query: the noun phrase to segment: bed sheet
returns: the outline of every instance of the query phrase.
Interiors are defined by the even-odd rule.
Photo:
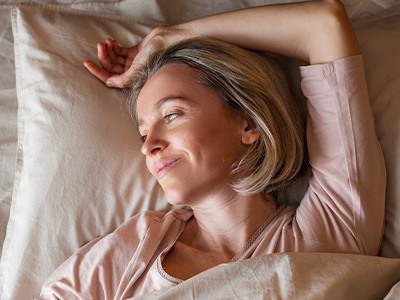
[[[17,138],[17,102],[14,61],[13,42],[11,23],[11,19],[9,15],[9,8],[0,9],[0,63],[1,67],[0,76],[0,254],[6,232],[7,224],[9,217],[13,188]]]
[[[210,299],[210,295],[215,299],[294,299],[298,300],[321,299],[328,300],[347,299],[351,300],[380,299],[390,300],[400,299],[400,281],[396,286],[392,287],[399,279],[400,260],[390,260],[378,257],[358,256],[342,254],[320,253],[289,253],[285,254],[275,254],[220,266],[198,275],[166,291],[157,291],[149,294],[133,298],[142,300],[193,299]]]
[[[2,68],[0,68],[0,256],[1,254],[1,247],[5,236],[12,198],[15,163],[15,155],[17,144],[17,97],[15,85],[15,75],[12,28],[9,10],[17,1],[0,1],[0,61]],[[219,12],[258,3],[272,3],[285,1],[214,1],[204,9],[204,1],[190,1],[180,0],[174,1],[174,5],[192,5],[187,14],[174,15],[174,6],[167,1],[145,0],[105,1],[82,1],[66,0],[52,1],[40,1],[41,2],[52,3],[88,11],[112,13],[131,16],[138,13],[142,18],[156,22],[177,23],[200,17],[207,14]],[[349,0],[344,2],[349,15],[354,20],[378,13],[400,3],[398,0]],[[188,285],[199,288],[206,286],[213,281],[213,276],[209,275],[197,282],[191,281],[179,289],[186,289],[187,294],[192,289],[188,289]],[[399,295],[400,286],[398,285],[392,290],[393,299]],[[223,275],[227,270],[223,269],[213,274]],[[385,268],[385,263],[378,263],[376,267]],[[194,5],[200,8],[193,9]]]
[[[14,50],[10,13],[12,6],[22,1],[14,0],[2,0],[0,4],[0,63],[2,67],[0,71],[0,256],[8,221],[13,190],[17,141],[17,97],[15,85]],[[176,0],[172,6],[168,1],[142,0],[115,0],[111,1],[59,0],[32,1],[35,2],[50,3],[88,11],[108,13],[131,16],[137,15],[144,19],[156,22],[163,22],[172,24],[186,21],[210,14],[237,8],[265,3],[271,3],[294,2],[290,0],[246,1],[214,1],[205,6],[203,1],[193,0],[189,2],[184,0]],[[378,13],[398,4],[400,0],[344,0],[346,9],[350,17],[354,20]],[[192,8],[185,10],[188,14],[174,14],[174,6],[188,6]]]

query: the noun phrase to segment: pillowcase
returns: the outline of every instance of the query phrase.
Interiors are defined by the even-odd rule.
[[[0,70],[0,254],[1,256],[2,247],[5,236],[10,210],[15,171],[15,153],[17,141],[17,97],[15,85],[15,75],[14,60],[13,41],[11,24],[10,9],[5,6],[0,4],[0,60],[1,69]]]
[[[382,147],[386,163],[387,177],[385,228],[385,232],[380,255],[390,257],[400,257],[400,165],[398,161],[400,154],[400,89],[399,85],[400,81],[400,6],[397,6],[380,15],[368,17],[355,23],[355,28],[364,60],[371,104],[375,121],[375,127],[377,135]]]
[[[110,232],[137,212],[150,209],[165,210],[168,206],[156,181],[147,169],[144,158],[140,151],[141,144],[136,125],[125,110],[124,92],[107,88],[87,71],[82,63],[86,59],[97,60],[96,42],[112,37],[127,45],[135,44],[158,23],[135,22],[129,18],[83,13],[58,7],[25,4],[17,7],[12,11],[18,98],[18,142],[15,183],[11,210],[1,263],[2,299],[28,299],[38,294],[45,279],[80,246],[97,236]]]
[[[58,7],[29,4],[23,4],[13,10],[13,23],[18,96],[18,145],[16,177],[10,219],[1,262],[1,267],[3,299],[26,299],[38,294],[41,286],[53,270],[78,248],[88,240],[112,230],[138,211],[149,209],[167,209],[161,190],[148,172],[140,151],[139,137],[134,124],[125,111],[122,92],[109,89],[88,73],[82,65],[83,60],[89,58],[96,60],[96,43],[110,36],[127,45],[133,44],[158,24],[146,22],[136,22],[128,18],[76,11]],[[387,209],[387,223],[381,255],[400,257],[400,206],[398,201],[400,194],[396,151],[399,147],[400,105],[394,101],[400,90],[395,84],[399,81],[400,71],[394,67],[399,65],[399,39],[400,29],[399,10],[392,13],[360,21],[355,25],[365,62],[377,133],[382,145],[387,164],[388,180]]]

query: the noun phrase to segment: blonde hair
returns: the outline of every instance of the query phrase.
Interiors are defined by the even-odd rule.
[[[155,53],[149,58],[147,63],[135,77],[128,102],[128,107],[132,117],[136,117],[136,100],[141,90],[149,78],[164,66],[174,63],[181,63],[189,66],[199,71],[202,84],[216,92],[220,98],[230,109],[247,117],[256,125],[260,135],[259,139],[251,145],[246,153],[232,168],[232,174],[236,180],[231,184],[235,190],[244,194],[248,194],[276,192],[291,183],[299,173],[305,161],[305,142],[304,125],[301,113],[292,92],[287,78],[275,60],[269,57],[265,57],[230,44],[210,39],[197,38],[183,41]]]

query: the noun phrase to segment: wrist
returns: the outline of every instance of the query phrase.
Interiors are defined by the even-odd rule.
[[[165,39],[167,44],[170,45],[186,39],[194,38],[199,36],[189,25],[189,23],[183,23],[185,24],[181,24],[169,26],[164,27],[163,32],[162,34]]]

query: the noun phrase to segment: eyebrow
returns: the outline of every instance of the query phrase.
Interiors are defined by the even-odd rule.
[[[187,100],[181,96],[177,96],[171,95],[172,96],[167,96],[162,98],[157,101],[152,109],[152,111],[156,111],[161,109],[160,108],[166,104],[166,103],[179,100]],[[144,122],[142,118],[137,118],[137,127],[139,130],[141,126],[143,126],[145,122]]]

